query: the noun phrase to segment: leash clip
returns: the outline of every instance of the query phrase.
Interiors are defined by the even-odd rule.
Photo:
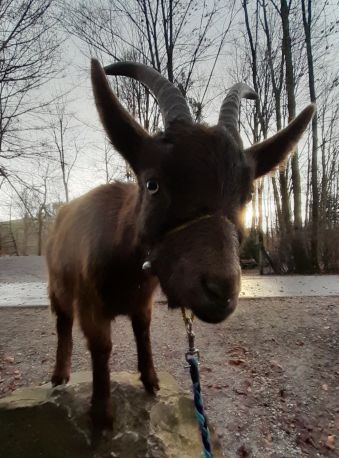
[[[200,353],[198,349],[194,349],[194,351],[189,351],[185,353],[185,357],[186,361],[190,364],[190,362],[192,359],[192,358],[196,357],[198,362],[198,365],[200,365],[200,360],[199,362],[200,357]],[[191,366],[189,365],[185,365],[185,368],[189,368]]]
[[[186,331],[188,340],[188,344],[189,350],[185,353],[185,357],[186,361],[190,364],[190,362],[193,357],[196,357],[199,365],[200,354],[199,351],[195,346],[195,334],[193,331],[193,323],[192,318],[189,318],[187,316],[185,321],[186,327]],[[185,366],[187,368],[191,366]]]

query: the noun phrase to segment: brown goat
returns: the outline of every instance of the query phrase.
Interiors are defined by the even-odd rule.
[[[150,327],[153,292],[159,281],[171,308],[187,306],[202,320],[212,323],[221,322],[236,308],[240,285],[239,243],[243,232],[242,214],[246,204],[250,201],[253,180],[269,172],[281,162],[294,147],[314,114],[314,105],[309,105],[290,125],[269,139],[244,151],[237,128],[238,113],[241,97],[256,98],[255,93],[243,83],[234,85],[222,104],[218,126],[209,127],[192,123],[187,104],[179,90],[152,69],[137,63],[118,63],[105,68],[107,74],[128,76],[138,80],[149,88],[157,99],[164,118],[164,132],[151,137],[127,112],[112,93],[104,72],[98,61],[92,60],[92,81],[95,100],[104,128],[113,145],[128,162],[137,176],[137,184],[112,183],[97,188],[61,208],[48,244],[47,255],[49,274],[49,292],[52,310],[56,313],[58,342],[55,369],[52,378],[53,386],[69,381],[71,363],[73,315],[76,310],[91,353],[93,373],[93,387],[91,414],[94,425],[99,429],[112,427],[110,398],[109,359],[111,351],[111,320],[120,314],[130,316],[136,341],[141,379],[147,391],[153,393],[160,388],[153,364],[150,337]]]

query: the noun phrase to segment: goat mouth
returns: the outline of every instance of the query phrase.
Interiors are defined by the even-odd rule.
[[[189,304],[183,305],[178,301],[171,297],[167,297],[167,303],[169,309],[177,309],[181,307],[185,307],[191,310],[198,319],[206,323],[215,324],[223,322],[226,319],[233,313],[237,305],[237,297],[233,297],[233,298],[223,302],[219,302],[205,301],[198,305],[198,304],[191,305]]]
[[[176,309],[184,307],[181,303],[173,298],[169,297],[167,297],[167,304],[169,309]]]
[[[220,323],[227,319],[234,311],[237,305],[237,298],[233,298],[223,303],[214,303],[210,302],[202,304],[201,305],[192,307],[192,312],[202,321],[207,323],[214,324]]]

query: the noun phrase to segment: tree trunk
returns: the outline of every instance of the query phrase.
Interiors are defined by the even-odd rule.
[[[301,195],[301,185],[299,165],[298,151],[296,147],[292,155],[291,161],[292,183],[294,212],[294,220],[292,236],[292,247],[295,272],[305,273],[309,270],[307,250],[304,237],[302,233],[302,218]],[[295,87],[295,83],[290,32],[290,24],[289,20],[290,10],[290,4],[285,0],[281,0],[281,14],[283,33],[283,37],[282,44],[285,61],[285,78],[287,95],[288,109],[288,121],[290,122],[295,118],[296,112]]]
[[[284,251],[284,256],[288,261],[289,267],[293,269],[294,265],[291,265],[291,260],[293,259],[291,238],[292,228],[290,203],[290,199],[288,189],[288,163],[286,161],[285,169],[279,169],[279,182],[281,205],[279,202],[279,194],[275,179],[272,181],[276,206],[280,232],[280,244]],[[283,38],[281,59],[279,63],[281,65],[276,65],[273,57],[272,44],[272,33],[268,20],[265,0],[262,1],[263,15],[264,20],[263,25],[267,43],[267,53],[272,84],[273,91],[277,131],[281,130],[283,126],[282,118],[281,101],[284,78],[285,58],[284,36]],[[281,11],[279,11],[281,18],[282,16]],[[277,72],[276,68],[280,70]]]
[[[289,14],[290,14],[289,7],[286,0],[281,0],[281,13],[283,32],[283,38],[282,43],[285,60],[285,64],[286,72],[285,76],[288,106],[288,122],[291,122],[295,118],[296,114],[295,87],[294,71],[293,66],[292,49],[290,33]],[[296,148],[291,160],[292,182],[294,210],[294,226],[298,231],[302,227],[301,204],[301,189],[298,152]]]
[[[262,178],[258,180],[258,235],[259,263],[260,275],[263,275],[264,271],[263,258],[264,240],[263,233],[263,189],[264,179]]]
[[[319,202],[318,179],[318,166],[317,162],[318,158],[318,123],[317,116],[314,116],[312,123],[312,151],[311,174],[312,196],[312,223],[311,246],[312,267],[315,272],[319,271],[319,246],[318,248],[319,216],[318,208]],[[312,4],[311,0],[308,0],[308,5],[306,10],[305,0],[301,0],[303,21],[305,35],[305,39],[307,55],[310,101],[314,103],[316,102],[316,95],[313,56],[311,31],[312,19]]]
[[[42,252],[42,244],[43,226],[43,210],[41,206],[38,213],[38,246],[37,255],[40,256],[41,256]]]
[[[251,201],[252,207],[251,228],[251,234],[254,234],[256,229],[256,212],[257,194],[257,182],[254,182],[254,188],[252,196],[252,203]]]
[[[275,177],[272,177],[272,185],[273,189],[274,199],[277,215],[277,221],[278,231],[281,233],[285,232],[284,231],[284,227],[283,220],[280,203],[279,196],[278,188],[277,184],[276,179]]]

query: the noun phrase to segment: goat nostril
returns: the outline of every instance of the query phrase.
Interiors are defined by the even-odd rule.
[[[210,297],[216,300],[222,300],[228,304],[231,300],[230,298],[229,300],[229,294],[230,290],[229,285],[224,282],[218,282],[206,280],[204,283],[205,290],[209,296]]]

